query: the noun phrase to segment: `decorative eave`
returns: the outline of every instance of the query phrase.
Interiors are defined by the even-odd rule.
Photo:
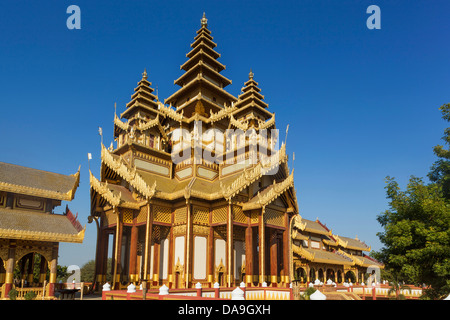
[[[230,117],[232,114],[237,108],[233,104],[231,107],[225,106],[225,108],[220,110],[216,113],[213,113],[211,109],[210,111],[210,114],[209,121],[212,123],[219,121],[227,117]]]
[[[97,179],[95,178],[93,174],[89,170],[90,176],[90,187],[95,191],[108,202],[111,206],[116,207],[118,207],[121,201],[121,199],[120,201],[121,195],[114,195],[114,194],[108,187],[108,183],[106,182],[102,183]]]
[[[345,256],[354,261],[355,264],[359,266],[366,266],[367,268],[367,265],[365,265],[364,260],[362,258],[352,254],[350,254],[340,249],[338,249],[338,253]]]
[[[279,183],[274,182],[269,188],[271,188],[265,192],[258,192],[256,201],[250,201],[243,204],[242,208],[245,210],[257,209],[268,205],[281,195],[290,188],[293,187],[294,183],[293,175],[294,169],[290,176],[286,178],[286,179]]]
[[[158,109],[168,117],[176,121],[180,122],[184,119],[183,114],[183,110],[179,113],[175,110],[170,107],[166,106],[161,102],[158,102]]]
[[[110,189],[110,185],[106,182],[101,182],[93,176],[93,175],[90,171],[90,185],[93,190],[107,202],[110,206],[115,207],[120,207],[139,210],[145,203],[146,205],[146,201],[137,202],[123,201],[121,192],[115,195]]]
[[[214,67],[217,67],[217,73],[226,69],[226,66],[221,63],[202,49],[200,49],[197,53],[180,66],[180,70],[185,70],[185,71],[189,70],[192,66],[192,65],[197,59],[202,61],[202,57],[212,63]]]
[[[293,244],[292,247],[294,253],[303,258],[312,262],[329,264],[342,265],[352,266],[355,264],[353,260],[336,252],[332,252],[316,249],[318,250],[308,250],[300,246]]]
[[[306,224],[306,223],[302,221],[302,217],[298,214],[294,216],[293,221],[293,227],[297,229],[302,231],[305,230]]]
[[[236,195],[241,191],[256,181],[268,172],[269,172],[274,168],[287,160],[285,143],[281,147],[277,152],[277,154],[273,155],[275,158],[278,157],[278,161],[275,163],[273,163],[269,160],[265,162],[258,162],[257,165],[250,169],[244,168],[242,174],[238,177],[229,185],[223,185],[222,181],[219,182],[222,192],[223,197],[228,201]]]
[[[312,253],[306,250],[300,246],[298,246],[294,244],[292,244],[292,250],[298,255],[310,261],[314,261],[314,253]]]
[[[237,108],[238,107],[241,105],[247,106],[245,105],[250,104],[253,102],[258,105],[264,108],[268,108],[268,104],[263,101],[262,100],[257,93],[256,95],[255,92],[249,92],[249,93],[244,96],[246,97],[239,97],[239,99],[236,103]]]
[[[85,228],[76,234],[53,233],[51,232],[30,231],[11,229],[4,229],[0,227],[0,238],[18,239],[25,240],[47,241],[54,242],[63,242],[78,243],[82,243],[84,239]]]
[[[83,242],[86,226],[83,227],[68,209],[65,214],[55,214],[16,209],[0,208],[0,238],[4,238],[28,240],[35,240],[53,242],[72,242],[81,243]]]
[[[190,46],[193,48],[197,47],[202,41],[204,41],[206,46],[207,46],[212,49],[218,46],[217,45],[217,44],[208,37],[203,35],[204,34],[199,33],[195,38],[194,40],[195,40]]]
[[[155,192],[156,186],[156,181],[153,186],[148,186],[141,176],[136,172],[136,168],[130,169],[121,161],[114,158],[105,147],[102,143],[101,156],[101,161],[108,167],[115,172],[124,179],[140,193],[144,198],[148,199],[152,198]]]
[[[137,100],[134,100],[132,105],[126,108],[124,112],[120,114],[120,118],[125,118],[129,117],[129,113],[130,114],[138,109],[141,109],[147,112],[152,113],[158,113],[158,110],[156,109],[158,104],[155,101],[155,108],[148,106],[142,103]]]
[[[273,112],[272,114],[270,111],[258,104],[254,101],[250,101],[250,102],[246,104],[243,106],[236,106],[238,107],[236,111],[232,114],[235,115],[237,115],[242,113],[248,109],[254,108],[262,114],[266,116],[269,118],[273,116]]]
[[[348,243],[350,242],[343,239],[343,238],[336,235],[333,235],[333,236],[336,240],[338,243],[338,245],[344,248],[349,249],[360,251],[366,251],[370,252],[371,248],[370,246],[366,246],[365,244],[361,243],[361,246],[355,246],[350,243]]]
[[[199,50],[206,50],[210,56],[216,59],[220,58],[221,56],[221,54],[217,52],[212,48],[206,45],[206,41],[205,43],[200,42],[198,46],[194,47],[191,51],[186,54],[186,57],[189,58],[193,57]]]
[[[251,128],[252,127],[249,122],[251,119],[255,119],[257,121],[258,125],[253,129],[257,130],[261,130],[268,129],[275,126],[275,114],[272,114],[272,116],[269,120],[265,121],[260,121],[262,120],[258,119],[253,115],[252,114],[250,118],[245,118],[245,120],[239,120],[235,119],[233,114],[234,112],[235,111],[231,111],[228,116],[229,116],[230,120],[230,124],[241,130],[245,131]]]
[[[204,68],[205,69],[210,72],[216,77],[220,78],[224,88],[225,87],[233,83],[232,82],[232,81],[221,74],[203,62],[203,60],[199,60],[198,62],[176,80],[174,80],[174,84],[176,84],[182,87],[182,83],[183,79],[184,79],[190,75],[192,75],[196,70]]]
[[[208,87],[216,92],[225,98],[230,100],[233,102],[237,101],[237,98],[223,89],[206,79],[199,74],[192,80],[184,86],[182,87],[165,100],[164,101],[165,104],[169,103],[169,104],[173,101],[177,99],[177,97],[190,90],[194,87],[199,83],[204,84]]]
[[[157,126],[160,132],[164,139],[168,138],[166,133],[164,129],[161,125],[159,117],[159,114],[157,114],[156,118],[148,121],[146,123],[133,126],[131,126],[127,121],[126,123],[122,121],[115,114],[114,123],[119,129],[120,129],[126,132],[128,132],[132,127],[142,132],[154,127]]]

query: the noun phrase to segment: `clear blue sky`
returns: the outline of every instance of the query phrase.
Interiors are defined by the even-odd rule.
[[[389,175],[396,177],[403,188],[411,174],[425,178],[435,158],[431,148],[439,142],[446,126],[437,108],[450,100],[450,25],[448,1],[383,1],[379,0],[337,1],[81,1],[15,1],[3,2],[0,11],[0,107],[1,161],[67,174],[75,173],[81,164],[81,181],[75,200],[68,205],[87,229],[84,244],[61,244],[59,261],[61,265],[82,264],[94,258],[96,235],[95,224],[86,224],[90,208],[87,152],[92,153],[91,170],[99,178],[100,139],[97,126],[103,127],[105,145],[109,146],[113,133],[114,102],[117,102],[118,113],[122,113],[145,67],[162,100],[178,89],[172,82],[182,74],[179,66],[184,63],[204,11],[223,63],[228,67],[222,73],[234,82],[226,90],[238,96],[251,67],[271,111],[276,113],[277,126],[284,137],[286,125],[290,124],[287,142],[291,168],[295,167],[295,183],[301,216],[313,220],[317,217],[338,235],[360,238],[377,250],[381,245],[375,233],[382,231],[375,217],[387,208],[384,178]],[[66,9],[71,3],[81,7],[81,30],[68,30]],[[368,30],[366,8],[373,3],[381,8],[381,30]]]

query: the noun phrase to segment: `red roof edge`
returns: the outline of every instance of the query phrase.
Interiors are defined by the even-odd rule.
[[[79,233],[83,228],[79,221],[78,222],[77,216],[78,218],[78,213],[74,216],[73,214],[68,207],[67,205],[66,207],[66,211],[65,215],[66,215],[68,219]]]

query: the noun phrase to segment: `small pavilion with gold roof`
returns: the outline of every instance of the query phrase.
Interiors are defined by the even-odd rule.
[[[80,170],[72,175],[66,175],[0,162],[0,262],[0,281],[2,298],[7,298],[9,291],[23,280],[30,286],[42,287],[46,282],[46,297],[54,297],[56,278],[59,243],[64,242],[83,243],[85,229],[67,207],[63,214],[54,213],[55,207],[60,206],[63,201],[72,201],[79,183]],[[17,267],[20,273],[20,279],[14,279],[14,272]],[[40,275],[37,281],[33,278],[33,272],[37,269]],[[47,279],[47,270],[49,270],[49,278]],[[38,261],[39,265],[34,265]]]

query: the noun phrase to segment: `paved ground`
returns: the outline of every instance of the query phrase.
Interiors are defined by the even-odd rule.
[[[102,298],[101,294],[84,294],[83,296],[83,300],[101,300]],[[76,292],[78,293],[75,293],[75,299],[73,300],[80,300],[81,295],[80,292]],[[58,296],[58,294],[55,294],[55,296]]]

